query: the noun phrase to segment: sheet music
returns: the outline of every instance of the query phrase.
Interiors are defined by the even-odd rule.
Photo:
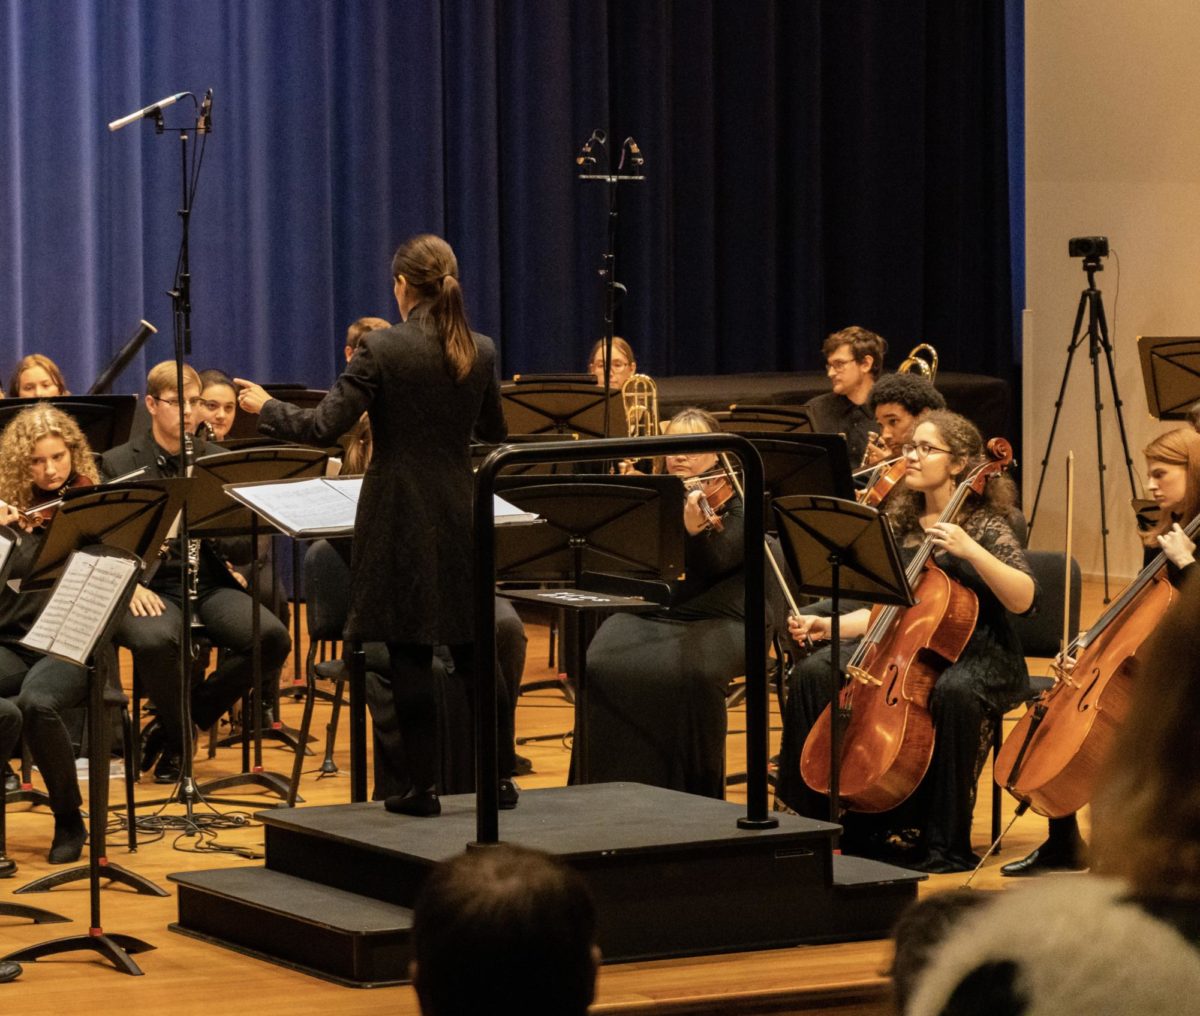
[[[20,642],[27,647],[85,665],[129,581],[135,573],[137,565],[133,559],[109,556],[95,557],[77,552],[72,554],[46,605],[26,636]]]
[[[494,522],[495,526],[529,524],[541,521],[538,515],[531,513],[525,512],[498,496],[493,494],[493,508]]]
[[[229,485],[228,489],[237,498],[287,533],[295,535],[353,528],[363,477],[342,478],[310,478],[305,480],[245,485]]]

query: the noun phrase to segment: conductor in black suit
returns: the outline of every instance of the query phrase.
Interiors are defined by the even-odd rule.
[[[329,446],[368,412],[375,450],[365,476],[358,506],[352,556],[352,595],[346,631],[349,640],[386,642],[389,652],[391,685],[412,788],[386,800],[387,809],[402,814],[429,816],[441,813],[437,792],[437,716],[432,661],[434,645],[446,644],[453,655],[456,675],[473,676],[472,555],[472,473],[469,450],[472,437],[495,442],[507,436],[499,396],[494,344],[468,328],[455,255],[444,239],[421,234],[405,242],[393,256],[392,274],[401,323],[365,335],[346,369],[320,404],[310,411],[273,399],[259,386],[239,378],[241,409],[261,413],[259,432],[278,438]],[[512,772],[512,732],[500,730],[500,773]],[[501,808],[516,806],[516,787],[506,778],[500,785]]]

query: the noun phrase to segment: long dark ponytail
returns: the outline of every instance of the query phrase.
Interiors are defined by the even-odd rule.
[[[420,310],[431,319],[442,342],[447,372],[460,383],[469,375],[476,359],[477,349],[467,321],[464,300],[458,278],[457,260],[451,247],[444,239],[431,234],[422,234],[411,238],[401,245],[394,254],[392,265],[393,279],[403,276],[417,299]]]

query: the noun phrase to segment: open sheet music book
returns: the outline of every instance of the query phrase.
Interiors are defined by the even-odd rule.
[[[135,557],[107,554],[97,555],[84,551],[75,551],[72,555],[52,591],[48,601],[30,630],[20,642],[23,646],[85,666],[116,610],[123,607],[124,595],[133,583],[141,566]]]
[[[225,489],[229,495],[249,507],[287,535],[298,538],[352,535],[362,481],[362,476],[329,478],[314,478],[256,483],[226,485]],[[538,516],[524,512],[498,497],[494,497],[494,513],[496,525],[521,524],[538,521]]]

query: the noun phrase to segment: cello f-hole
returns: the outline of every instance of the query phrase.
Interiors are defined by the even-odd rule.
[[[1092,708],[1089,698],[1093,690],[1101,679],[1102,675],[1098,670],[1092,670],[1092,679],[1086,688],[1081,694],[1078,702],[1076,706],[1076,711],[1082,713],[1087,711]]]
[[[896,687],[900,677],[899,672],[894,664],[889,666],[890,679],[884,701],[887,705],[892,706],[899,704],[900,698],[895,693]]]

